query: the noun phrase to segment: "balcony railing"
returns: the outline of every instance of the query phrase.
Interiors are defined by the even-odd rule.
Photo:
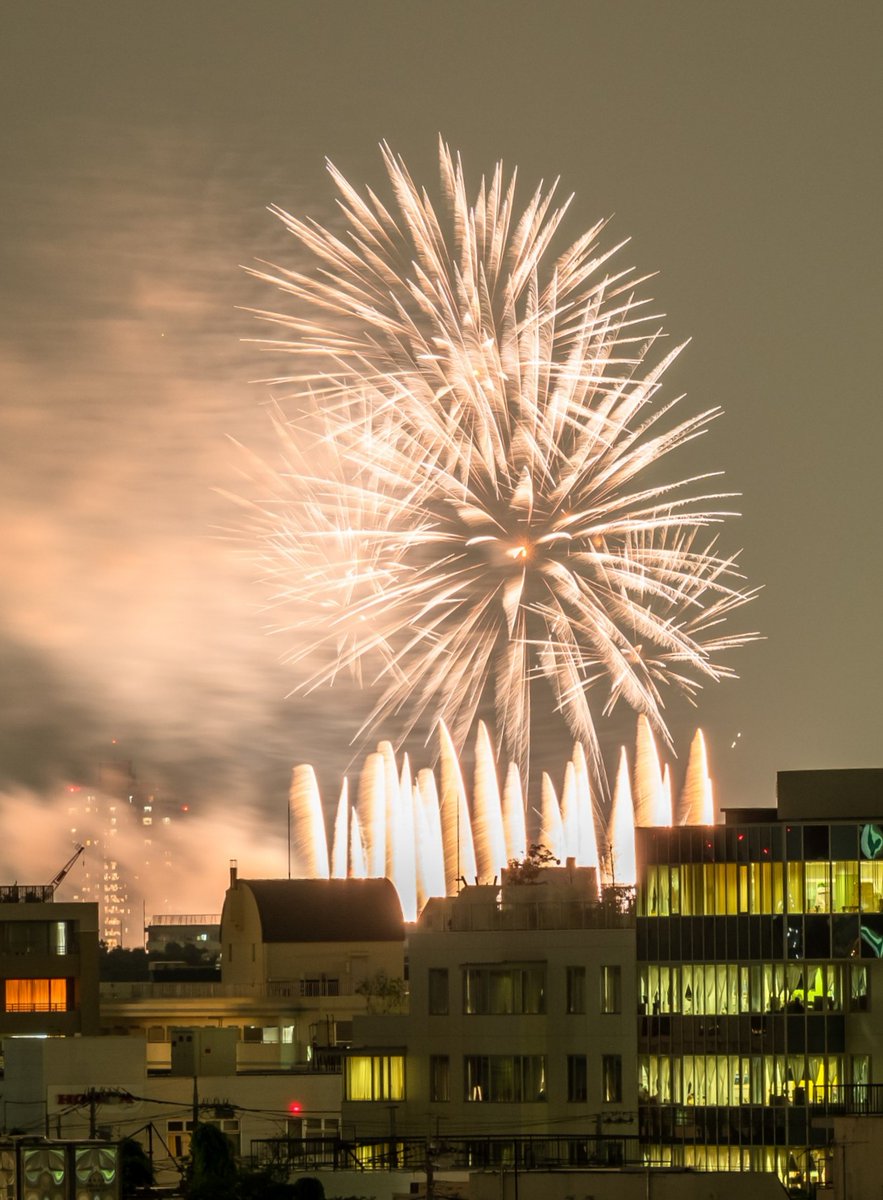
[[[160,914],[152,916],[148,926],[169,926],[178,927],[201,926],[220,926],[221,914]]]
[[[65,1002],[47,1002],[5,1003],[5,1013],[29,1014],[42,1013],[56,1013],[73,1011],[72,1007]]]
[[[543,931],[585,929],[631,929],[635,925],[633,904],[627,898],[621,903],[595,903],[575,901],[520,901],[514,904],[474,903],[448,905],[438,915],[446,931],[455,932],[502,931]],[[441,928],[434,919],[425,919],[430,928]]]
[[[883,1115],[883,1084],[841,1084],[816,1088],[828,1110],[838,1115]]]
[[[298,979],[291,980],[272,980],[264,984],[228,983],[205,981],[171,982],[146,982],[108,981],[101,983],[101,996],[104,1001],[122,1000],[239,998],[272,1001],[285,1001],[285,1008],[315,1008],[309,1001],[317,999],[342,1001],[335,1008],[362,1008],[364,1001],[354,994],[349,981],[337,980],[314,981]]]

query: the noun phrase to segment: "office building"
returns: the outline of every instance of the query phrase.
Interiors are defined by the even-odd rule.
[[[883,769],[779,773],[777,809],[728,810],[723,826],[638,829],[637,958],[639,1087],[642,1141],[651,1160],[706,1169],[774,1171],[787,1183],[804,1185],[830,1179],[829,1145],[835,1116],[870,1102],[883,1068],[883,962]]]

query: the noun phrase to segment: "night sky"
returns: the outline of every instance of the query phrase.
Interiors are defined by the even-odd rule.
[[[364,703],[346,687],[306,699],[285,695],[299,680],[279,662],[285,643],[270,636],[246,546],[225,534],[240,518],[223,492],[247,489],[238,442],[272,456],[264,383],[286,365],[251,341],[265,332],[244,309],[279,301],[240,268],[261,257],[294,266],[295,249],[265,206],[334,220],[326,155],[354,182],[384,185],[377,143],[385,138],[434,189],[438,133],[461,152],[473,182],[499,158],[518,169],[525,199],[541,177],[575,193],[570,232],[610,215],[606,244],[630,237],[619,264],[660,273],[649,286],[672,339],[694,339],[669,376],[667,395],[687,391],[684,414],[719,404],[726,410],[687,467],[724,470],[743,516],[724,532],[761,597],[734,621],[766,636],[731,659],[741,678],[704,693],[697,713],[673,699],[668,716],[682,758],[697,722],[706,729],[721,803],[770,803],[777,769],[880,766],[881,414],[878,379],[882,246],[883,10],[878,3],[538,2],[168,2],[59,4],[27,0],[0,13],[0,296],[0,480],[4,517],[0,549],[0,786],[7,803],[46,804],[67,778],[87,778],[109,754],[131,757],[142,780],[193,802],[205,816],[264,813],[280,827],[291,764],[314,761],[330,795],[349,762]],[[633,725],[626,712],[602,728],[611,759]],[[221,863],[234,849],[221,828],[215,850]]]

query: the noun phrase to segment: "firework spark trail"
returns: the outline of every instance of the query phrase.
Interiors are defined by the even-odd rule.
[[[381,693],[362,732],[397,716],[403,737],[419,723],[444,721],[461,747],[483,703],[494,702],[498,748],[526,774],[533,681],[545,678],[573,735],[587,746],[592,773],[602,773],[595,718],[621,701],[645,716],[670,745],[662,710],[666,687],[693,695],[703,684],[732,674],[717,658],[755,635],[721,632],[721,622],[754,594],[742,588],[733,558],[721,556],[709,531],[731,515],[720,506],[729,494],[707,489],[708,475],[657,482],[658,463],[706,431],[717,409],[672,422],[673,401],[658,401],[661,377],[683,347],[657,358],[658,317],[647,315],[631,270],[611,272],[598,225],[553,259],[550,248],[568,204],[553,208],[554,189],[539,188],[519,216],[513,178],[506,180],[500,165],[471,202],[460,163],[441,145],[445,220],[387,147],[382,149],[396,204],[387,207],[370,191],[363,197],[334,169],[344,234],[275,210],[313,262],[309,273],[272,268],[254,272],[296,300],[294,314],[259,313],[284,328],[284,340],[271,345],[293,357],[295,370],[279,379],[303,398],[299,414],[276,418],[286,465],[274,475],[257,523],[275,603],[296,613],[287,626],[310,635],[292,659],[325,656],[299,685],[303,691],[330,683],[343,668],[378,686]]]

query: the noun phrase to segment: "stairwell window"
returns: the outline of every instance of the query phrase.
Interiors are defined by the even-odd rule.
[[[568,1055],[567,1062],[568,1103],[586,1103],[588,1096],[588,1083],[587,1060],[586,1055]]]
[[[428,972],[428,989],[429,997],[428,1006],[430,1015],[448,1015],[449,1009],[449,991],[448,970],[444,968],[430,968]]]
[[[584,1014],[586,1010],[586,998],[585,989],[586,971],[584,966],[572,966],[567,968],[566,981],[566,1010],[568,1014]]]
[[[602,1095],[605,1103],[619,1103],[622,1099],[622,1059],[620,1055],[603,1055],[602,1060]]]
[[[450,1061],[448,1055],[432,1055],[429,1060],[430,1082],[430,1101],[437,1102],[450,1102]]]
[[[600,1010],[602,1014],[617,1014],[621,1012],[621,967],[617,965],[602,965],[600,972]]]

